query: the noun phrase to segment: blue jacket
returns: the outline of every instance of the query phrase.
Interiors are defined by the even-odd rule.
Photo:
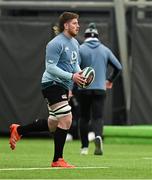
[[[81,60],[80,65],[81,69],[86,68],[84,67],[90,66],[94,68],[95,72],[95,78],[94,82],[86,89],[105,90],[106,90],[106,81],[107,79],[111,81],[112,82],[116,79],[120,72],[122,68],[121,64],[109,48],[104,45],[96,38],[87,38],[84,42],[80,47],[80,52]],[[107,70],[108,64],[111,64],[113,69],[113,71],[107,78]]]

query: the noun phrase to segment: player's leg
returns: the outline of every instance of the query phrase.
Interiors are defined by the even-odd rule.
[[[88,134],[89,125],[90,115],[90,108],[91,102],[90,95],[88,95],[84,93],[80,93],[79,99],[80,107],[80,122],[79,124],[80,128],[80,132],[81,146],[81,154],[84,155],[88,154],[88,145],[89,147]]]
[[[104,94],[100,95],[94,95],[93,101],[92,104],[92,128],[95,134],[95,138],[94,143],[95,141],[95,149],[94,154],[97,155],[102,155],[103,153],[103,145],[102,141],[103,135],[103,128],[104,124],[103,117],[104,107],[105,99],[106,95]]]
[[[18,124],[12,124],[10,127],[10,139],[9,141],[10,147],[13,151],[15,149],[17,141],[18,141],[22,138],[21,137],[29,133],[34,132],[48,131],[49,130],[48,127],[48,123],[46,119],[35,119],[37,120],[33,121],[33,123],[23,126],[21,126]]]
[[[18,141],[22,138],[21,137],[29,133],[33,132],[50,131],[55,131],[56,128],[58,123],[57,120],[57,119],[53,113],[52,112],[50,108],[49,110],[49,115],[48,119],[37,119],[32,122],[32,123],[22,126],[18,124],[12,124],[10,127],[10,137],[9,141],[10,147],[13,151],[15,149],[17,141]],[[48,95],[52,93],[50,88],[47,88],[42,91],[44,98],[48,98],[46,97],[52,98]],[[51,119],[50,121],[47,120]],[[49,125],[48,124],[49,121]],[[48,106],[49,108],[49,105]]]
[[[29,133],[46,131],[54,132],[55,131],[58,124],[57,118],[55,116],[51,109],[49,107],[49,115],[48,119],[37,119],[32,122],[32,123],[22,126],[18,124],[12,124],[10,127],[10,141],[9,141],[11,149],[14,150],[16,146],[16,142],[20,140],[22,136],[23,136]]]
[[[48,102],[49,105],[50,117],[48,121],[49,129],[52,130],[52,123],[57,121],[58,123],[55,129],[54,136],[54,156],[53,161],[51,165],[53,167],[63,167],[70,168],[74,166],[70,165],[64,161],[63,156],[63,151],[67,133],[71,125],[72,119],[71,110],[71,106],[69,105],[68,98],[68,90],[67,90],[60,86],[56,85],[47,89],[45,92]],[[48,94],[47,92],[48,90]],[[54,118],[54,122],[53,120]]]
[[[63,152],[66,139],[67,133],[70,128],[72,121],[71,107],[69,106],[68,101],[62,101],[60,102],[55,104],[50,107],[54,113],[58,121],[58,125],[55,132],[54,133],[54,156],[53,161],[51,165],[53,167],[60,167],[69,168],[73,168],[74,166],[67,163],[63,158]]]

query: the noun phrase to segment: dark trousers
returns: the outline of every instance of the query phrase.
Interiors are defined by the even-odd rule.
[[[86,91],[80,91],[79,95],[80,111],[80,124],[79,122],[80,130],[80,136],[82,145],[82,149],[84,147],[88,147],[89,144],[88,139],[89,123],[91,119],[91,126],[92,130],[95,134],[95,136],[101,136],[102,138],[103,131],[103,127],[104,123],[103,118],[104,107],[106,95],[106,92],[104,91],[88,90],[84,90]]]

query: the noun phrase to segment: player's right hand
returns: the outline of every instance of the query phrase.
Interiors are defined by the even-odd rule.
[[[86,79],[83,77],[82,72],[81,70],[80,72],[74,73],[72,77],[72,80],[78,85],[85,84],[86,83]]]

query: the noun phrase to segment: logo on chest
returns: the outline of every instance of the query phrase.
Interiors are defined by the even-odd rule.
[[[68,60],[69,59],[70,60],[70,64],[72,64],[76,62],[77,60],[77,56],[78,58],[77,52],[75,50],[71,50],[67,45],[65,48],[65,49],[64,53],[65,52]]]
[[[77,52],[76,51],[72,51],[71,56],[71,64],[75,63],[77,59]]]

